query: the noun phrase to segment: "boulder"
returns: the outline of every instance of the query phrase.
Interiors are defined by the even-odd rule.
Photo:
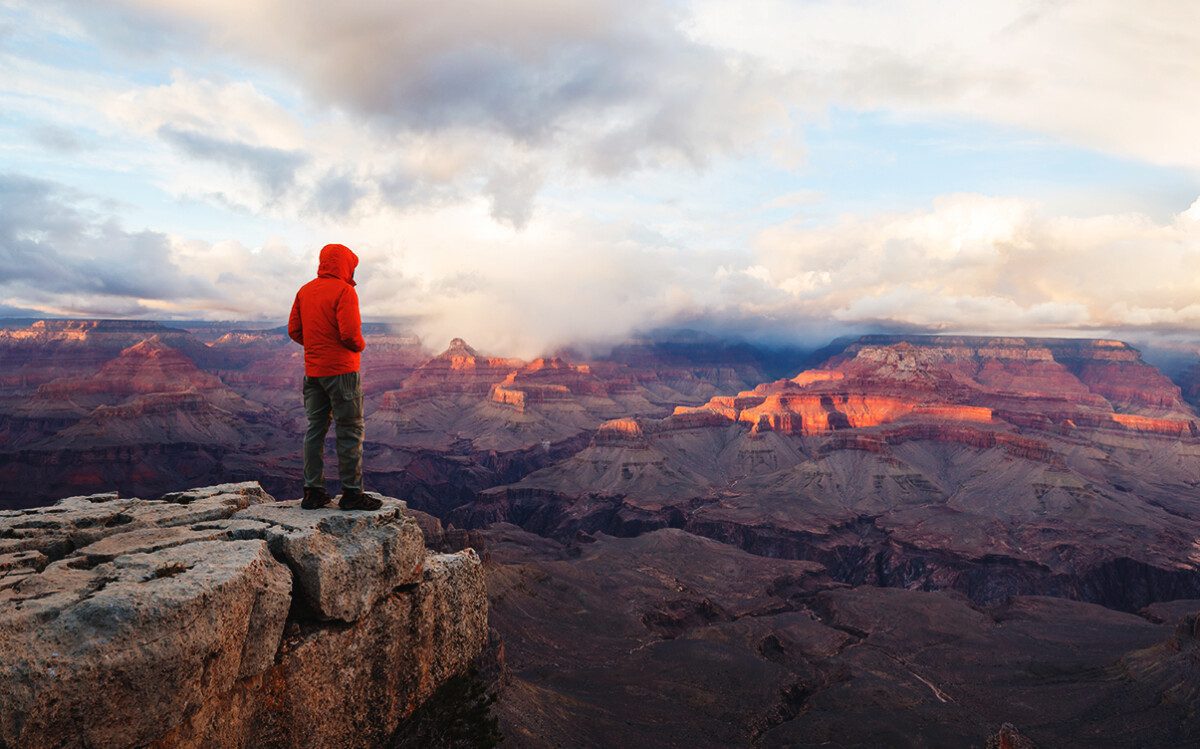
[[[257,505],[237,513],[235,519],[262,523],[273,553],[293,570],[302,604],[319,619],[353,622],[399,586],[413,583],[418,579],[425,550],[423,535],[416,521],[402,514],[404,503],[388,498],[379,510],[344,512],[333,506],[319,510],[303,510],[296,501]]]

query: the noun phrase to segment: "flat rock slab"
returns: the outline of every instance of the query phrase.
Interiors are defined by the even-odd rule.
[[[377,511],[342,511],[333,507],[317,510],[304,510],[294,501],[255,505],[237,513],[233,520],[263,524],[271,551],[292,569],[302,603],[319,619],[353,622],[398,587],[418,581],[425,552],[423,536],[418,523],[404,514],[406,508],[403,502],[385,497],[383,506]]]
[[[35,550],[51,559],[59,559],[74,551],[107,537],[144,528],[183,526],[227,518],[251,505],[275,501],[255,481],[235,484],[226,484],[170,494],[160,500],[123,499],[112,493],[67,498],[50,507],[19,511],[0,516],[0,555]]]
[[[274,501],[256,481],[247,482],[228,483],[169,493],[162,496],[160,501],[182,504],[191,504],[198,500],[206,499],[221,495],[238,495],[246,497],[248,505],[267,501]]]
[[[68,558],[83,558],[89,566],[111,561],[120,556],[133,553],[147,553],[201,541],[266,539],[267,525],[247,521],[219,520],[212,522],[203,522],[189,526],[139,527],[133,530],[108,536],[72,552]]]

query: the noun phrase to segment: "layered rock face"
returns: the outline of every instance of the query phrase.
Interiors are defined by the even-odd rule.
[[[580,532],[631,535],[671,526],[767,556],[821,561],[839,582],[960,591],[982,605],[1016,594],[1059,595],[1129,611],[1172,598],[1200,597],[1200,565],[1193,548],[1200,530],[1196,483],[1200,468],[1197,416],[1130,347],[1107,341],[939,338],[892,343],[869,337],[815,369],[661,418],[620,418],[601,425],[586,448],[509,486],[493,487],[449,516],[454,523],[473,528],[504,520],[563,541]],[[1158,396],[1121,401],[1113,387],[1100,394],[1058,359],[1150,369],[1138,381],[1159,384]]]
[[[42,320],[24,328],[0,330],[0,385],[6,389],[19,390],[33,388],[59,377],[89,374],[123,350],[154,336],[193,359],[208,365],[207,347],[185,331],[169,328],[156,322],[113,320]]]
[[[220,357],[185,332],[141,323],[111,331],[104,324],[54,334],[71,336],[72,350],[103,351],[116,339],[157,331],[126,347],[92,371],[54,378],[31,389],[8,391],[0,401],[0,445],[10,453],[0,459],[0,504],[14,498],[21,504],[44,502],[52,497],[115,486],[126,492],[157,492],[189,485],[175,481],[209,482],[228,478],[232,473],[219,467],[226,453],[261,454],[272,444],[283,419],[262,404],[244,397],[196,362],[211,362]],[[55,353],[55,346],[42,340],[49,332],[31,338]],[[15,334],[30,333],[33,329],[8,331]]]
[[[494,623],[505,639],[511,680],[498,703],[508,743],[523,747],[563,746],[582,733],[601,745],[774,746],[1054,746],[1179,747],[1200,741],[1194,709],[1200,562],[1194,542],[1200,535],[1200,444],[1191,425],[1197,417],[1131,348],[1110,342],[949,339],[903,341],[868,339],[816,369],[658,418],[623,417],[602,423],[586,448],[509,486],[492,488],[449,515],[452,522],[474,528],[488,549]],[[1148,392],[1136,396],[1117,386],[1127,372]]]
[[[516,371],[510,373],[500,382],[492,386],[490,396],[493,401],[511,406],[523,412],[529,404],[550,401],[567,400],[574,396],[607,398],[610,389],[603,382],[593,375],[590,367],[586,365],[573,365],[557,357],[538,359]]]
[[[207,324],[183,330],[145,321],[51,321],[0,331],[0,506],[33,506],[69,494],[115,487],[126,493],[145,495],[233,478],[256,478],[273,491],[291,487],[297,472],[295,442],[305,423],[299,395],[304,356],[282,327],[261,330]],[[384,325],[366,324],[363,369],[368,424],[368,483],[433,510],[467,502],[480,488],[510,482],[586,445],[595,429],[606,420],[628,416],[665,416],[677,405],[697,405],[726,386],[735,389],[765,378],[757,350],[709,341],[628,346],[608,359],[586,359],[568,352],[530,362],[480,354],[459,338],[441,355],[428,357],[417,338]]]
[[[754,353],[707,343],[626,345],[600,361],[565,352],[529,363],[484,356],[460,341],[431,362],[402,361],[404,342],[384,357],[389,394],[368,393],[367,485],[403,497],[447,524],[422,517],[432,547],[484,549],[493,622],[506,643],[509,679],[497,706],[512,746],[614,745],[915,747],[1008,745],[1178,747],[1200,742],[1192,708],[1200,589],[1200,443],[1192,429],[1196,414],[1134,350],[1117,342],[995,338],[870,337],[852,344],[811,369],[775,367]],[[107,621],[86,607],[126,588],[169,585],[207,569],[204,588],[223,603],[218,614],[178,594],[180,612],[224,633],[187,640],[203,665],[154,667],[194,686],[203,699],[152,711],[159,734],[124,712],[130,741],[156,745],[337,745],[339,735],[378,737],[412,705],[395,693],[423,693],[413,673],[446,673],[427,648],[405,644],[446,634],[435,611],[454,596],[422,598],[443,579],[425,551],[421,578],[411,577],[412,532],[366,516],[302,514],[225,487],[200,498],[184,492],[132,512],[111,496],[1,518],[0,592],[26,595],[19,608],[42,616],[55,648],[54,620],[80,621],[55,601],[78,599],[90,626]],[[84,394],[44,400],[25,422],[10,416],[35,388],[0,393],[0,504],[12,488],[115,486],[141,496],[249,476],[294,489],[298,482],[300,350],[277,330],[220,335],[207,329],[209,363],[198,368],[265,410],[251,415],[214,407],[210,391],[136,393],[88,411]],[[0,747],[27,724],[54,738],[52,724],[86,722],[86,708],[39,703],[25,670],[0,673],[0,703],[22,700],[21,719],[0,716]],[[360,704],[376,705],[353,718],[331,702],[330,663],[344,664]],[[0,652],[27,647],[62,675],[62,662],[30,635],[3,632]],[[119,618],[84,648],[92,656],[123,636]],[[111,689],[146,700],[126,671]],[[157,623],[155,609],[138,610],[129,621]],[[334,730],[307,736],[329,713]],[[93,375],[135,339],[83,373]],[[226,557],[233,573],[203,566]],[[357,568],[368,583],[344,585]],[[132,478],[159,489],[126,489]],[[153,507],[158,520],[132,520]]]
[[[40,386],[35,397],[24,407],[31,412],[37,409],[45,402],[68,400],[83,409],[124,404],[146,404],[155,400],[154,396],[187,394],[204,403],[233,416],[252,416],[263,412],[263,407],[242,397],[229,388],[215,375],[202,371],[191,358],[167,345],[156,335],[125,349],[90,375],[55,379]]]
[[[487,635],[487,605],[480,561],[472,550],[449,555],[428,553],[420,530],[402,502],[390,499],[376,512],[302,511],[296,502],[275,502],[255,483],[216,486],[168,495],[158,500],[122,499],[113,494],[71,498],[40,510],[0,512],[0,704],[0,745],[14,747],[375,747],[384,744],[405,718],[450,677],[463,672],[483,648]]]
[[[717,397],[697,409],[679,408],[676,413],[711,412],[764,429],[807,435],[855,428],[874,427],[906,420],[1028,426],[1035,422],[1067,430],[1082,426],[1176,435],[1200,435],[1195,412],[1183,401],[1180,389],[1156,369],[1144,363],[1136,350],[1121,342],[1101,340],[1057,340],[1010,338],[926,337],[896,338],[868,335],[817,369],[806,371],[793,378],[765,384],[731,397]]]
[[[86,377],[60,378],[41,386],[39,390],[49,395],[75,397],[92,394],[116,397],[167,391],[223,391],[227,390],[218,378],[200,370],[192,360],[179,351],[168,346],[159,335],[155,335],[123,350],[113,359],[107,362],[94,373]]]
[[[419,366],[404,383],[401,389],[385,396],[384,405],[392,405],[433,395],[452,393],[468,393],[487,394],[495,382],[503,379],[509,372],[523,364],[520,360],[483,356],[461,339],[455,337],[444,352]]]
[[[798,370],[810,358],[807,352],[794,349],[762,349],[743,343],[733,343],[693,332],[681,334],[661,340],[638,340],[616,346],[607,358],[608,362],[619,365],[632,373],[639,382],[647,386],[660,385],[687,396],[685,400],[702,399],[718,393],[735,392]]]
[[[482,355],[461,339],[454,339],[448,349],[416,369],[397,389],[384,393],[375,416],[375,438],[390,447],[449,450],[466,443],[476,453],[544,450],[584,437],[606,420],[626,414],[665,415],[680,396],[664,388],[645,387],[633,373],[613,363],[579,364],[557,356],[540,358],[530,362]]]
[[[1200,362],[1188,368],[1180,377],[1181,385],[1181,389],[1185,399],[1195,406],[1200,406]]]

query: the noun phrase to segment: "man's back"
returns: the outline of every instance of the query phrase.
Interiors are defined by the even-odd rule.
[[[359,260],[349,249],[341,245],[328,245],[321,251],[318,277],[303,286],[297,294],[289,320],[289,336],[305,348],[305,374],[310,377],[322,377],[357,372],[360,367],[360,353],[366,346],[362,336],[358,297],[354,287],[353,274]]]

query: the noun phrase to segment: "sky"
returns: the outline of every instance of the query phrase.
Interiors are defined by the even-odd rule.
[[[696,328],[766,340],[818,343],[836,335],[881,331],[1111,336],[1192,341],[1200,336],[1200,6],[1189,2],[736,0],[362,0],[350,4],[300,0],[0,0],[0,315],[282,321],[324,243],[345,243],[361,256],[358,288],[366,318],[399,321],[433,343],[459,335],[491,352],[531,356],[569,345],[612,343],[656,327]]]

